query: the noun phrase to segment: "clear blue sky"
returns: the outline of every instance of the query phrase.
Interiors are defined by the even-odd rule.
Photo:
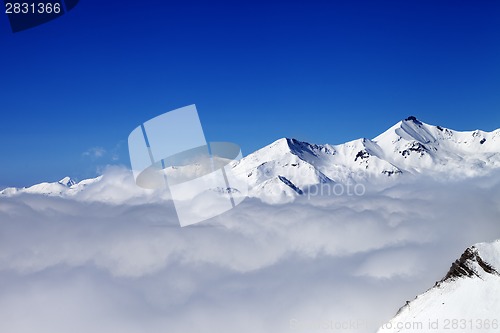
[[[338,143],[361,137],[372,137],[410,114],[426,122],[460,130],[475,129],[493,130],[500,126],[500,2],[496,1],[230,1],[225,2],[81,0],[78,6],[60,18],[32,29],[12,34],[5,14],[0,14],[0,35],[2,74],[0,82],[1,111],[0,136],[0,186],[22,186],[44,181],[55,181],[67,175],[81,179],[94,176],[99,168],[107,164],[129,164],[126,142],[129,132],[141,122],[175,108],[196,103],[208,141],[236,141],[247,154],[281,137],[292,137],[316,143]],[[97,146],[107,151],[99,156]]]

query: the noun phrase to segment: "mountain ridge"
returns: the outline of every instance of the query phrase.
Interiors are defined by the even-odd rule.
[[[494,169],[500,168],[500,129],[489,132],[479,130],[469,131],[457,131],[443,127],[426,124],[413,116],[409,116],[372,139],[360,138],[341,144],[313,144],[291,138],[281,138],[231,164],[234,175],[245,180],[249,187],[249,196],[260,198],[273,203],[289,202],[302,195],[306,195],[322,184],[390,184],[403,176],[422,175],[443,180],[461,179],[484,175]],[[0,191],[0,195],[15,195],[19,193],[34,193],[61,196],[78,192],[98,179],[85,180],[79,183],[65,176],[61,181],[53,183],[43,183],[22,189],[8,188]]]
[[[451,266],[448,272],[443,279],[437,282],[434,286],[407,303],[399,309],[395,317],[381,327],[376,333],[402,333],[423,331],[442,332],[449,332],[452,328],[456,331],[466,331],[497,332],[500,327],[500,319],[498,315],[500,311],[500,273],[500,239],[489,243],[478,243],[466,249],[460,257]],[[453,328],[452,319],[456,319],[457,327]]]
[[[405,175],[423,175],[443,179],[461,179],[483,175],[496,168],[500,168],[500,129],[490,132],[480,130],[461,132],[438,126],[429,125],[419,120],[412,115],[394,125],[373,139],[361,138],[337,145],[326,144],[322,145],[308,143],[290,138],[282,138],[256,151],[234,164],[234,171],[241,176],[246,170],[250,170],[247,175],[251,189],[260,184],[264,185],[250,191],[250,196],[263,197],[273,190],[265,191],[265,183],[272,179],[286,178],[298,191],[285,191],[285,195],[290,200],[299,193],[307,194],[310,187],[328,182],[344,184],[350,183],[383,183],[389,178],[393,179]]]

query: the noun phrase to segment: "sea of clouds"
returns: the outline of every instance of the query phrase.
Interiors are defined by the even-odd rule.
[[[143,190],[135,186],[130,170],[110,167],[101,179],[73,197],[63,198],[29,194],[0,198],[0,332],[43,333],[216,332],[220,333],[339,332],[375,332],[380,325],[390,319],[404,303],[432,286],[445,275],[451,264],[470,244],[500,239],[500,174],[454,182],[428,181],[421,179],[396,185],[381,191],[367,191],[362,195],[303,197],[287,204],[271,205],[250,197],[234,209],[213,219],[181,229],[172,203],[165,192]]]

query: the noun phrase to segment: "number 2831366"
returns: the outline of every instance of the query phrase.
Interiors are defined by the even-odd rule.
[[[8,14],[58,14],[62,11],[61,3],[56,2],[52,3],[32,2],[5,2],[5,13]]]

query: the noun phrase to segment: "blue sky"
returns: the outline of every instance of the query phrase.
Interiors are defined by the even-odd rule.
[[[0,15],[0,35],[2,72],[0,90],[2,120],[0,124],[0,186],[22,186],[44,181],[55,181],[67,175],[81,179],[94,176],[107,164],[129,164],[126,141],[131,130],[144,121],[169,110],[196,103],[208,141],[236,141],[247,154],[281,137],[292,137],[316,143],[340,143],[360,137],[373,137],[403,118],[413,115],[426,122],[459,130],[492,130],[500,127],[500,3],[493,1],[273,1],[224,2],[160,1],[137,2],[82,0],[78,6],[60,18],[32,29],[12,34],[5,15]]]

